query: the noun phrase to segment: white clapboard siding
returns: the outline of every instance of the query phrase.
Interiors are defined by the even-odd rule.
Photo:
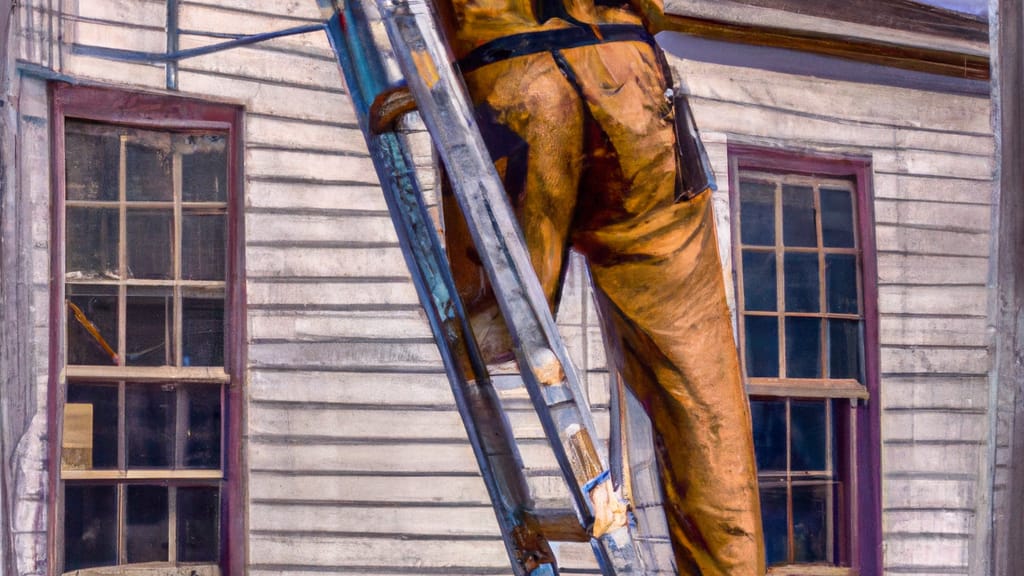
[[[339,91],[264,82],[257,80],[222,76],[212,73],[184,69],[177,75],[181,92],[244,103],[247,110],[266,115],[354,124],[356,119],[347,96]]]
[[[308,149],[329,150],[346,153],[367,155],[368,151],[361,133],[355,126],[347,126],[336,123],[314,122],[249,114],[246,123],[246,141],[252,146],[287,149]]]
[[[876,172],[873,177],[875,198],[880,199],[913,200],[944,202],[959,204],[970,204],[991,205],[993,191],[991,183],[968,180],[961,178],[940,178],[894,174],[885,174]]]
[[[308,24],[314,24],[316,20],[292,17],[273,13],[256,13],[249,11],[240,11],[221,3],[201,4],[186,2],[181,4],[179,15],[179,25],[182,30],[200,38],[204,33],[249,35],[287,29]],[[266,43],[260,43],[259,48],[298,51],[325,59],[334,59],[324,32],[318,32],[277,38]]]
[[[956,418],[949,418],[949,410],[936,409],[932,411],[918,410],[892,410],[887,414],[886,423],[887,439],[906,442],[920,441],[940,443],[944,441],[972,441],[978,443],[985,442],[988,434],[988,418],[982,408],[961,411]]]
[[[142,26],[154,28],[163,28],[166,20],[166,2],[162,0],[91,0],[87,2],[82,2],[77,8],[77,15],[82,18],[97,21],[119,22],[127,26]]]
[[[251,402],[292,402],[300,412],[306,405],[334,404],[385,407],[389,405],[406,406],[455,406],[445,374],[439,372],[425,373],[379,373],[331,371],[271,371],[255,370],[250,374],[248,391]]]
[[[940,253],[958,256],[987,257],[991,237],[987,231],[958,231],[953,228],[914,227],[900,222],[878,223],[875,229],[877,245],[892,251],[914,253]]]
[[[245,287],[247,292],[246,467],[247,573],[262,576],[324,574],[508,574],[508,563],[479,474],[393,231],[340,74],[324,33],[314,32],[180,62],[177,78],[180,94],[241,105],[245,110]],[[977,475],[989,428],[987,299],[994,143],[990,127],[991,103],[985,98],[833,80],[676,59],[672,63],[686,84],[721,188],[714,198],[725,262],[729,263],[728,144],[742,143],[870,158],[878,270],[882,385],[883,428],[882,468],[886,572],[894,574],[966,574],[977,507],[989,498]],[[166,3],[156,0],[98,0],[64,3],[63,21],[48,0],[19,1],[20,59],[87,81],[157,91],[166,87],[166,66],[120,62],[75,53],[72,44],[155,52],[165,50]],[[217,35],[262,33],[320,21],[314,0],[184,0],[179,4],[180,46],[185,49],[219,42]],[[604,348],[584,272],[576,259],[569,272],[558,319],[595,408],[599,433],[608,434],[608,388]],[[565,488],[553,475],[554,463],[521,392],[503,391],[537,499],[564,504]],[[22,159],[47,166],[45,128],[23,122],[26,138]],[[561,564],[583,574],[595,571],[589,546],[574,544],[558,547]],[[40,202],[38,245],[31,257],[46,263],[46,201]],[[49,269],[41,264],[28,278],[44,294]],[[421,140],[415,151],[416,165],[429,168],[433,155]],[[49,199],[48,179],[28,183],[33,196]],[[432,189],[436,173],[427,168],[420,175]]]
[[[918,345],[935,346],[939,345],[960,346],[976,346],[986,342],[988,322],[984,316],[967,317],[959,313],[947,316],[924,315],[913,316],[900,314],[882,314],[880,334],[882,342],[894,346],[911,346]]]
[[[73,41],[78,45],[128,50],[139,50],[158,53],[165,51],[167,41],[162,21],[159,27],[129,27],[116,21],[108,21],[104,22],[83,20],[75,23]]]
[[[991,205],[993,196],[994,144],[990,124],[991,103],[984,98],[799,76],[740,67],[673,59],[672,64],[692,95],[691,102],[721,188],[728,185],[727,143],[751,144],[809,152],[852,155],[870,159],[875,230],[881,353],[882,463],[883,526],[886,574],[966,574],[967,553],[975,531],[974,518],[987,499],[977,473],[991,425],[988,404],[989,337],[987,325]],[[720,227],[728,230],[729,194],[720,190],[716,206]],[[732,248],[728,234],[721,234],[720,243],[727,254]]]
[[[250,212],[246,218],[247,239],[250,245],[254,242],[270,244],[294,242],[354,243],[377,244],[397,244],[398,240],[391,219],[386,215],[371,215],[349,218],[350,224],[345,226],[337,226],[337,215],[320,215],[306,211],[295,213],[269,210],[271,211]]]
[[[371,536],[305,532],[283,533],[257,533],[250,533],[250,550],[249,561],[253,566],[285,564],[306,567],[335,568],[337,573],[345,573],[348,566],[418,568],[427,573],[439,573],[439,569],[459,567],[506,568],[509,561],[501,540],[497,538],[464,540],[450,537],[413,539],[406,535]]]
[[[379,188],[375,186],[365,185],[354,185],[344,182],[308,181],[285,181],[272,176],[261,179],[250,177],[247,188],[248,195],[247,202],[250,207],[260,209],[319,211],[350,211],[386,213],[387,208]]]
[[[886,385],[882,391],[882,402],[889,410],[904,410],[910,412],[916,410],[931,410],[951,412],[968,411],[983,411],[988,404],[988,381],[983,377],[966,378],[962,377],[951,377],[940,379],[926,375],[920,376],[891,377],[886,379]]]
[[[247,291],[248,302],[251,310],[287,309],[292,310],[383,309],[395,307],[409,308],[419,306],[419,301],[412,283],[406,280],[384,281],[359,281],[347,282],[343,279],[294,281],[277,282],[271,279],[249,281]]]
[[[262,47],[239,47],[239,48],[191,58],[181,62],[180,69],[251,79],[262,82],[274,82],[279,84],[313,88],[325,91],[339,91],[337,79],[338,67],[336,61],[315,57],[305,52],[295,51],[273,50]],[[197,48],[216,43],[222,40],[190,36],[183,36],[180,43],[183,50]]]
[[[956,134],[991,135],[988,99],[911,89],[888,87],[772,72],[748,68],[674,59],[673,65],[691,93],[697,97],[788,111],[799,111],[806,115],[831,119],[837,124],[861,123],[871,125],[878,124],[922,129],[928,132],[944,131]],[[707,125],[718,132],[721,125],[743,126],[732,118],[707,119],[699,118],[701,126]]]

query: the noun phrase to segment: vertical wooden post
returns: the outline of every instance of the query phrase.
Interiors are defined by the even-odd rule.
[[[996,131],[999,154],[999,189],[993,245],[995,293],[991,313],[995,331],[993,373],[994,395],[991,418],[1005,418],[1009,427],[1008,433],[1000,433],[998,423],[995,427],[995,454],[1010,453],[1010,463],[1003,464],[998,456],[994,460],[992,511],[991,564],[987,573],[1004,576],[1024,573],[1024,433],[1024,395],[1021,390],[1024,374],[1020,361],[1024,355],[1024,251],[1020,248],[1024,242],[1024,170],[1021,165],[1024,141],[1024,96],[1020,92],[1023,74],[1024,26],[1021,0],[998,0],[998,35],[993,40],[993,49],[997,51],[994,96],[998,113]]]
[[[8,170],[13,156],[13,140],[10,136],[11,126],[6,119],[11,116],[8,112],[10,104],[7,75],[8,69],[8,61],[11,55],[8,46],[12,2],[0,0],[0,197],[12,195],[8,183],[14,182]],[[10,528],[10,507],[7,500],[9,479],[6,464],[0,464],[0,573],[15,574],[15,564],[12,557],[13,537]],[[5,428],[2,416],[0,416],[0,454],[6,463],[7,447],[5,440]],[[6,320],[2,304],[5,292],[0,284],[0,323]],[[2,222],[5,203],[0,200],[0,222]],[[0,409],[6,399],[6,394],[0,393]],[[8,273],[0,263],[0,278]],[[0,358],[7,355],[0,353]]]

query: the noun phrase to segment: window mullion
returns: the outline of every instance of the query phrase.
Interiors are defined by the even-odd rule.
[[[826,443],[825,462],[829,480],[826,492],[826,540],[829,544],[826,548],[826,559],[831,564],[835,564],[835,528],[834,521],[835,501],[836,477],[834,464],[833,451],[834,432],[833,427],[834,418],[833,411],[833,401],[825,400],[825,425]]]
[[[173,293],[173,327],[174,335],[173,342],[175,354],[174,366],[182,366],[183,360],[182,307],[181,269],[182,241],[182,157],[179,152],[172,155],[172,186],[174,207],[173,212],[173,235],[172,260],[174,284]]]
[[[775,208],[774,212],[775,220],[776,282],[776,298],[778,341],[778,349],[779,377],[784,378],[788,376],[788,370],[786,361],[785,316],[785,259],[783,217],[782,182],[777,180],[775,190]]]
[[[122,134],[119,139],[118,203],[119,211],[119,236],[118,257],[119,261],[118,306],[118,336],[117,349],[119,361],[119,365],[126,365],[127,356],[126,331],[127,287],[128,272],[127,255],[127,135]]]
[[[177,494],[178,486],[168,486],[168,561],[173,564],[177,562],[177,541],[178,537],[177,530]]]
[[[787,547],[787,561],[791,563],[795,561],[795,540],[793,510],[793,487],[792,464],[792,417],[791,408],[792,400],[787,398],[785,402],[786,442],[786,511]]]
[[[829,333],[826,319],[827,309],[824,244],[823,237],[823,217],[820,196],[820,185],[815,184],[812,189],[815,217],[815,229],[817,244],[818,274],[819,302],[819,312],[822,318],[819,322],[819,351],[820,357],[819,362],[822,378],[829,378],[828,341]]]
[[[118,564],[121,565],[127,564],[127,529],[126,525],[127,521],[126,488],[127,484],[119,483],[116,488],[117,502],[118,509],[117,516],[117,534]]]

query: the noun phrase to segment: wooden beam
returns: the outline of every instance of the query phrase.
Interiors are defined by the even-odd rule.
[[[980,42],[988,42],[988,24],[985,19],[955,12],[909,0],[861,0],[857,2],[846,0],[731,0],[735,2],[757,7],[775,9],[847,22],[889,28],[905,32],[923,33],[943,37]]]
[[[787,49],[932,74],[986,81],[990,80],[989,57],[949,50],[912,46],[888,42],[852,38],[806,30],[795,30],[717,21],[702,18],[674,15],[665,15],[649,12],[646,16],[657,30],[673,31],[709,39],[760,46]]]
[[[996,402],[990,406],[990,418],[996,419],[1003,410],[1013,410],[1009,438],[998,435],[993,441],[996,445],[990,452],[994,467],[995,485],[999,486],[1000,462],[994,456],[1001,439],[1009,440],[1009,447],[1001,448],[1009,453],[1008,479],[1002,493],[997,492],[991,500],[994,531],[991,538],[994,562],[992,574],[1002,576],[1021,574],[1024,569],[1024,438],[1024,408],[1020,386],[1024,373],[1019,360],[1024,352],[1021,318],[1024,313],[1024,252],[1019,248],[1024,240],[1024,172],[1020,160],[1024,150],[1024,97],[1019,89],[1024,78],[1022,51],[1024,47],[1024,10],[1021,0],[999,0],[998,5],[999,22],[998,49],[998,90],[995,95],[997,100],[1000,162],[997,227],[993,232],[999,240],[995,250],[995,307],[992,320],[996,331],[994,351],[994,385],[998,387]]]

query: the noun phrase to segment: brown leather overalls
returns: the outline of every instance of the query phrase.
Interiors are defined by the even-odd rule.
[[[570,246],[586,256],[607,326],[618,342],[618,358],[611,359],[646,409],[654,425],[667,516],[680,575],[762,576],[766,571],[748,402],[741,381],[725,291],[709,192],[679,200],[676,182],[677,161],[671,104],[665,95],[668,83],[661,56],[638,15],[628,5],[600,6],[589,0],[439,0],[439,7],[477,112],[480,127],[519,220],[533,264],[551,305],[555,305]],[[455,201],[446,194],[447,243],[456,280],[488,361],[497,362],[509,358],[511,345]]]

